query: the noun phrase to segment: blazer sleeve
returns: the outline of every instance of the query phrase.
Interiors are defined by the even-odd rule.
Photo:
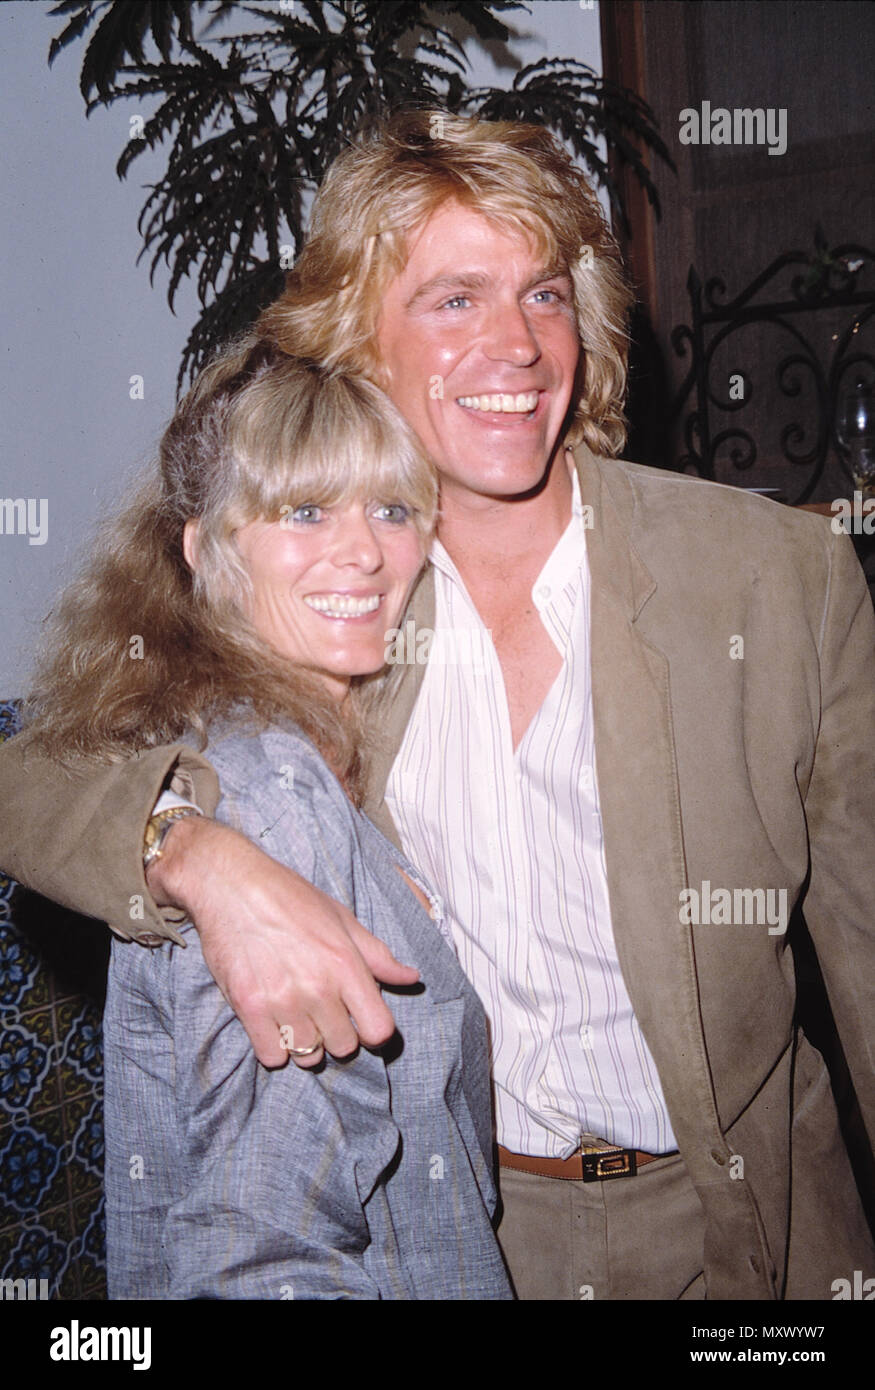
[[[821,721],[806,802],[810,849],[810,881],[804,904],[805,918],[817,953],[839,1034],[871,1141],[875,1144],[875,920],[875,617],[862,571],[847,536],[832,536],[829,579],[819,644],[821,659]]]
[[[165,938],[180,940],[174,924],[184,921],[184,913],[157,906],[148,891],[142,867],[142,847],[146,824],[165,782],[172,777],[174,788],[194,799],[206,815],[212,815],[219,797],[218,779],[207,761],[183,743],[152,749],[112,764],[83,764],[71,771],[31,749],[26,733],[0,744],[0,866],[13,879],[73,910],[108,922],[121,937],[132,939]]]

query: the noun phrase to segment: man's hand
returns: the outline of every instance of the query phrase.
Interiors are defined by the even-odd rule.
[[[396,1026],[374,979],[397,985],[414,984],[420,976],[415,968],[399,964],[386,945],[366,930],[348,910],[230,828],[208,819],[190,817],[177,822],[165,838],[162,856],[147,870],[147,883],[157,903],[185,909],[199,932],[205,959],[221,991],[245,1027],[259,1060],[268,1067],[282,1066],[290,1056],[279,1030],[291,1027],[295,1047],[308,1047],[321,1036],[326,1051],[339,1058],[353,1053],[360,1042],[375,1047],[390,1038]],[[309,1056],[292,1059],[301,1067],[315,1066],[323,1057],[322,1045]]]

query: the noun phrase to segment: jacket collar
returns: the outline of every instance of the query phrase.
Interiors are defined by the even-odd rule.
[[[592,509],[587,518],[587,552],[593,590],[610,590],[631,621],[635,621],[656,588],[656,582],[636,550],[633,538],[638,521],[638,501],[629,476],[612,461],[595,456],[584,444],[580,444],[572,452],[580,483],[582,504]]]

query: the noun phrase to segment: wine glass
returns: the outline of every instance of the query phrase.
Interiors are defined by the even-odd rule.
[[[856,379],[853,387],[844,393],[840,401],[837,424],[837,437],[845,452],[855,489],[860,491],[864,498],[875,497],[875,396],[871,385],[861,376]]]

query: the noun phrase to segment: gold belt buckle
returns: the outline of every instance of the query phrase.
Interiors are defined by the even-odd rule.
[[[582,1182],[592,1182],[637,1175],[637,1160],[635,1151],[623,1148],[610,1146],[603,1147],[582,1141],[580,1147],[582,1162]]]

